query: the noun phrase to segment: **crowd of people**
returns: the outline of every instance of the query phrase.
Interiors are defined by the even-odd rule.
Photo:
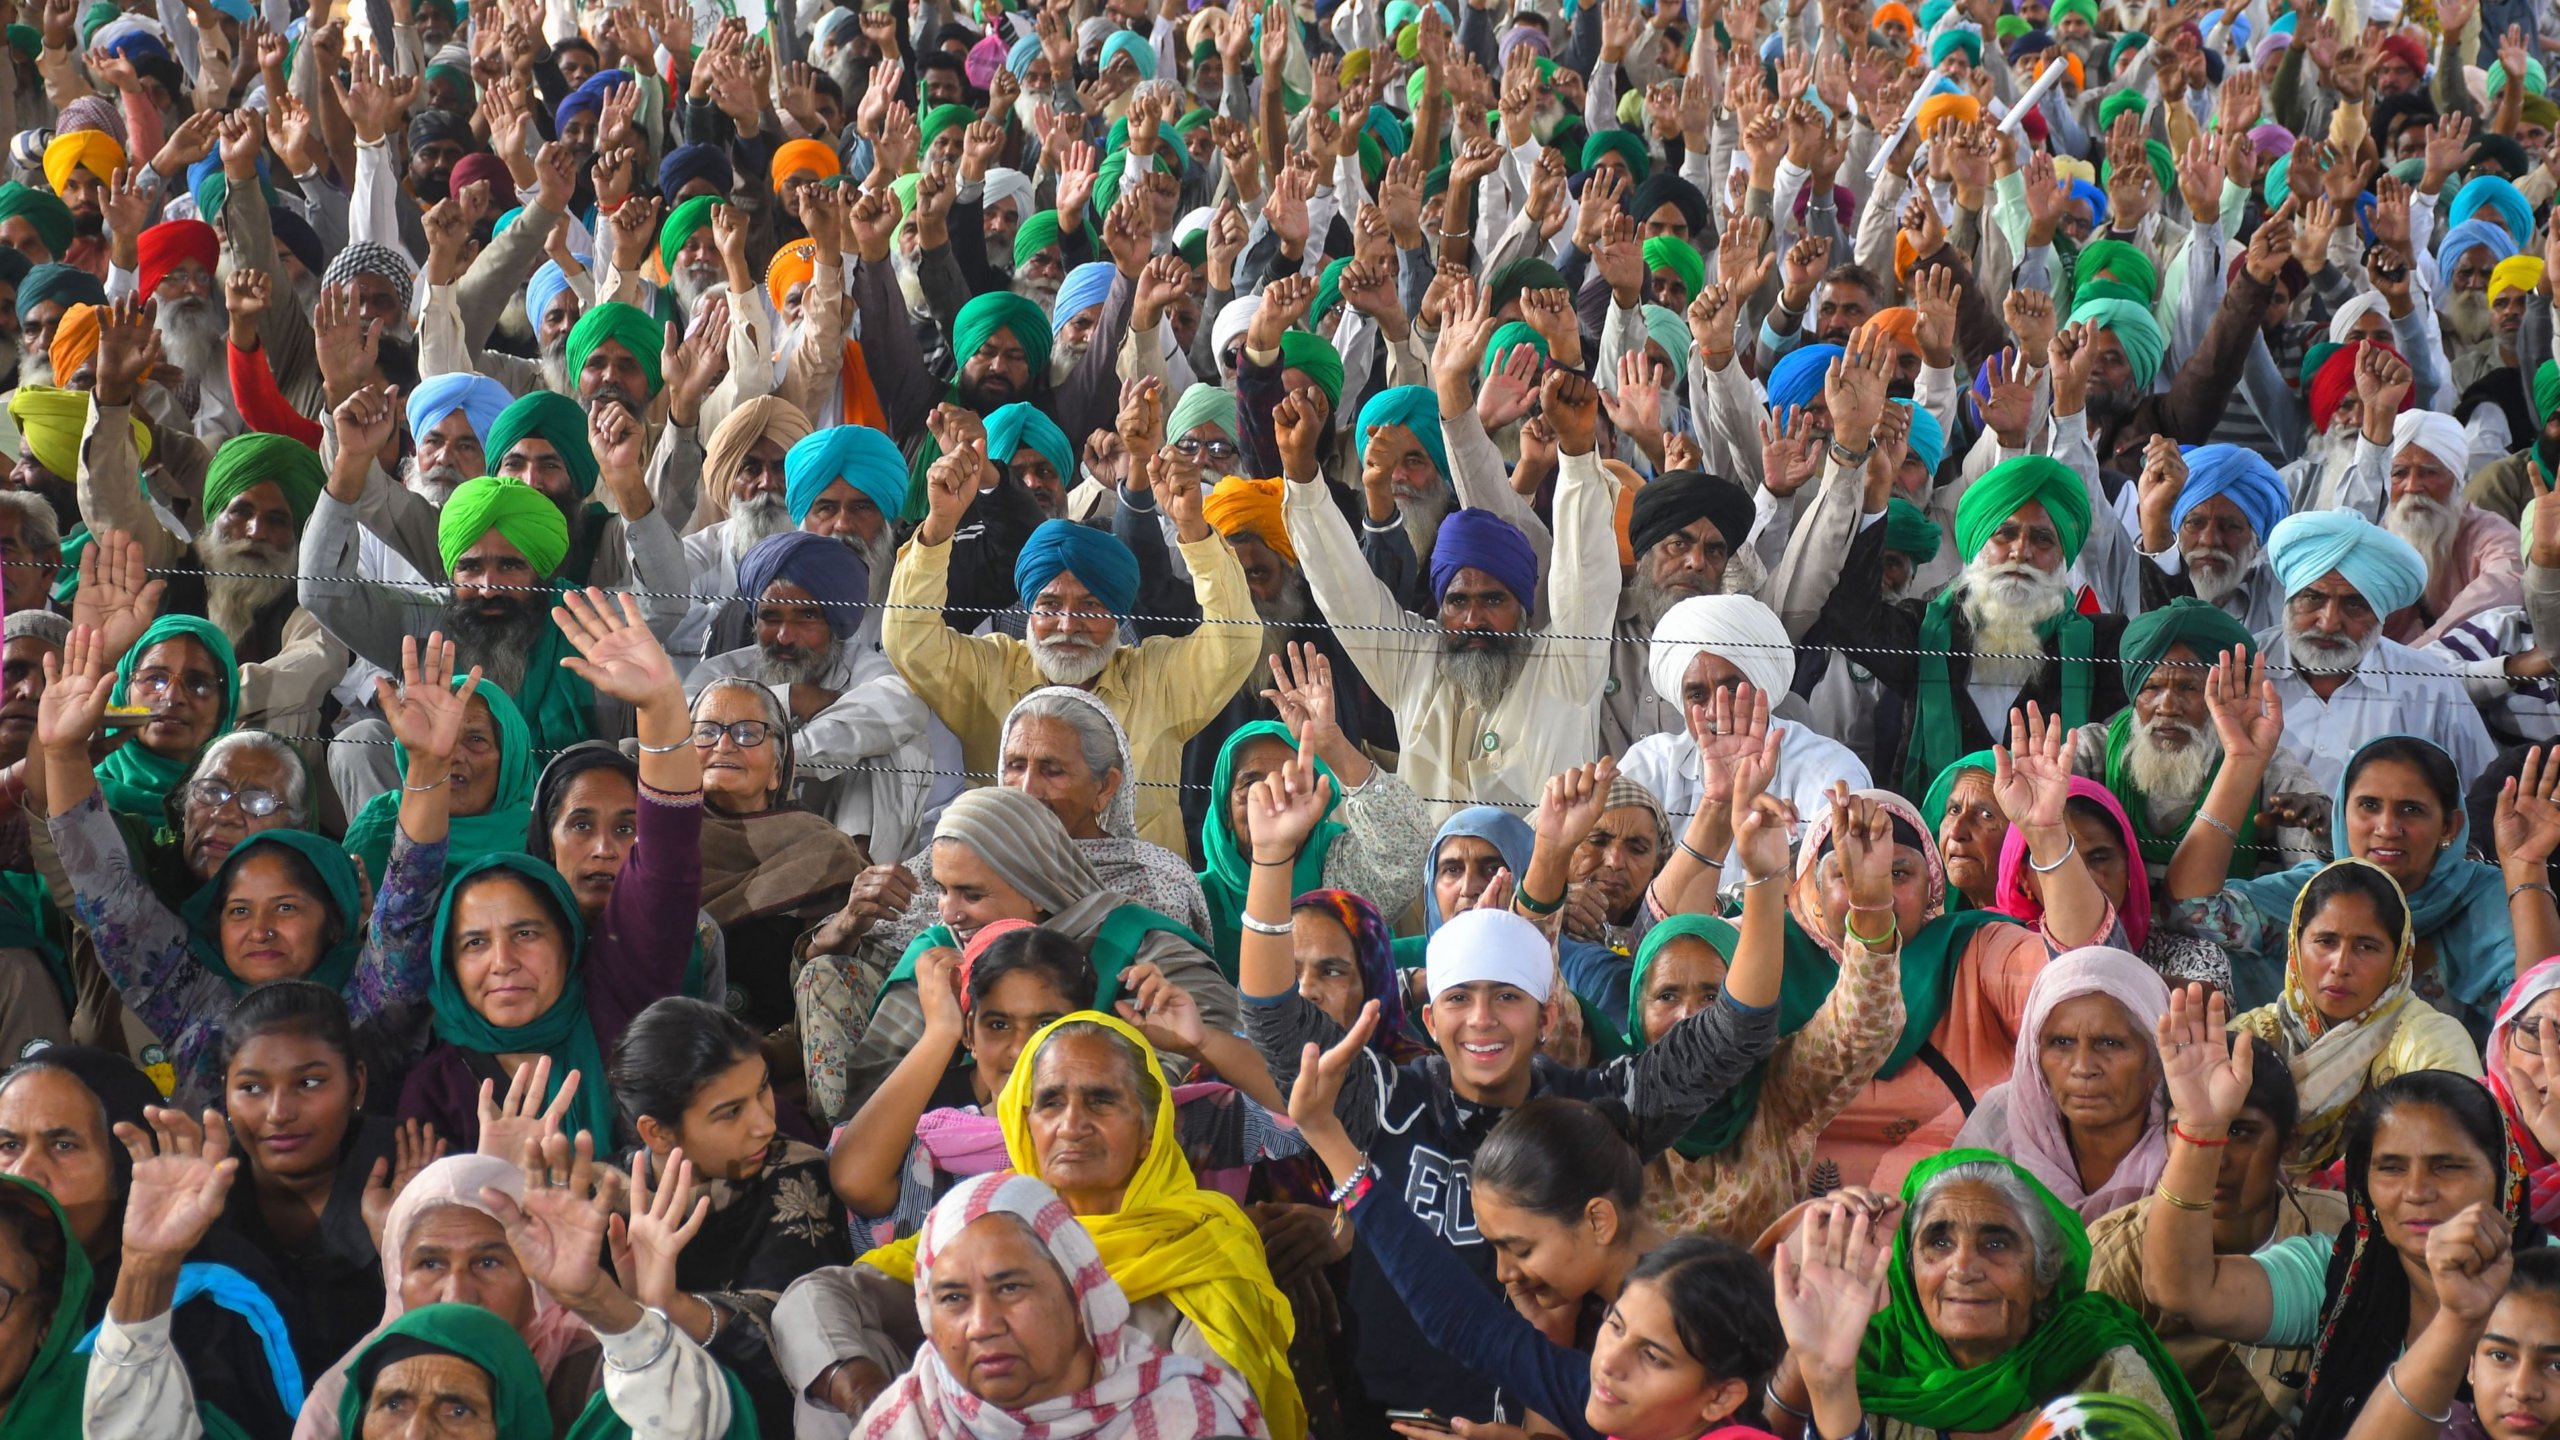
[[[0,1440],[1208,1440],[2553,1440],[2560,1432],[2560,557],[2560,2],[2406,0],[882,0],[0,0],[0,1058]]]

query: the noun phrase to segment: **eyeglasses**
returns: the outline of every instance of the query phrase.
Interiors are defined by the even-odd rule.
[[[1196,437],[1186,437],[1172,443],[1170,448],[1187,458],[1222,463],[1234,460],[1241,452],[1236,444],[1223,440],[1202,440]]]
[[[4,1322],[13,1308],[15,1300],[21,1297],[25,1292],[4,1283],[0,1283],[0,1322]]]
[[[693,744],[702,748],[716,747],[724,735],[739,749],[755,749],[765,744],[775,728],[770,723],[759,720],[744,720],[723,725],[717,722],[697,722],[692,729]]]
[[[221,678],[202,674],[182,677],[169,671],[155,669],[135,674],[129,684],[129,691],[137,696],[155,700],[165,700],[180,688],[195,699],[213,699],[223,692],[224,686]]]
[[[272,815],[284,807],[284,800],[274,792],[262,787],[245,787],[236,790],[222,780],[208,779],[194,782],[188,787],[188,796],[191,802],[216,811],[236,801],[241,814],[254,819],[262,819]]]
[[[2529,1015],[2514,1021],[2511,1031],[2512,1038],[2519,1049],[2538,1055],[2543,1053],[2543,1037],[2542,1032],[2545,1016]]]
[[[1029,610],[1034,617],[1051,620],[1109,620],[1113,618],[1110,611],[1097,602],[1072,606],[1048,599],[1036,600]]]

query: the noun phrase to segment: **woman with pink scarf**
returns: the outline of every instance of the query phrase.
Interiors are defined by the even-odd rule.
[[[2509,990],[2499,1008],[2486,1045],[2486,1079],[2518,1143],[2527,1167],[2529,1215],[2547,1227],[2560,1217],[2560,1133],[2560,1023],[2560,956],[2542,961],[2525,972]]]
[[[2165,1162],[2167,1122],[2161,1097],[2162,1074],[2153,1029],[2170,1004],[2168,988],[2147,962],[2122,949],[2092,946],[2068,952],[2046,965],[2030,992],[2010,1079],[1987,1092],[1955,1140],[1958,1147],[1996,1150],[2032,1172],[2056,1197],[2091,1221],[2139,1199],[2155,1186]]]

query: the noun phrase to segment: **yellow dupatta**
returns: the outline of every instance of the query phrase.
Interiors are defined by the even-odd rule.
[[[1156,1061],[1153,1047],[1137,1029],[1110,1015],[1086,1011],[1065,1016],[1040,1030],[1025,1047],[995,1104],[1012,1169],[1031,1176],[1039,1173],[1028,1121],[1036,1056],[1059,1027],[1080,1022],[1105,1026],[1125,1039],[1154,1077],[1158,1098],[1149,1146],[1114,1213],[1076,1217],[1094,1241],[1106,1269],[1131,1302],[1162,1295],[1196,1326],[1219,1359],[1251,1384],[1274,1440],[1305,1440],[1308,1418],[1287,1356],[1295,1322],[1290,1304],[1273,1283],[1258,1232],[1233,1199],[1198,1185],[1178,1141],[1171,1087]],[[917,1238],[910,1236],[865,1253],[861,1262],[912,1285]]]

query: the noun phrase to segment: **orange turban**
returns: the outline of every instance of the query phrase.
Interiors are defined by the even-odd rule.
[[[770,174],[772,190],[779,194],[792,174],[802,171],[812,172],[821,180],[841,174],[841,160],[830,147],[816,140],[803,138],[790,141],[778,147],[771,161]]]
[[[2077,89],[2085,87],[2085,72],[2084,63],[2078,55],[2067,50],[2054,48],[2039,53],[2034,73],[2040,76],[2045,65],[2051,63],[2050,56],[2061,54],[2073,88]]]
[[[766,276],[768,292],[778,316],[783,311],[787,294],[792,286],[812,279],[814,275],[814,242],[805,238],[781,247],[770,262]]]
[[[1980,102],[1970,94],[1938,94],[1923,102],[1916,113],[1914,122],[1924,139],[1934,129],[1940,120],[1951,119],[1967,124],[1977,122],[1981,112]]]
[[[1889,337],[1905,348],[1918,350],[1917,329],[1919,318],[1917,310],[1904,306],[1896,306],[1876,311],[1866,323],[1878,333]],[[1898,264],[1898,269],[1908,270]]]
[[[56,383],[66,385],[82,364],[94,358],[100,346],[102,306],[81,303],[65,310],[58,319],[53,333],[49,355]]]
[[[1916,35],[1921,28],[1912,10],[1898,0],[1889,0],[1886,4],[1878,6],[1871,19],[1871,26],[1879,28],[1888,20],[1898,20],[1905,26],[1907,34]]]
[[[1262,542],[1284,561],[1294,567],[1300,563],[1284,522],[1282,503],[1285,481],[1231,477],[1218,481],[1203,501],[1203,516],[1217,531],[1231,539],[1248,534]]]

